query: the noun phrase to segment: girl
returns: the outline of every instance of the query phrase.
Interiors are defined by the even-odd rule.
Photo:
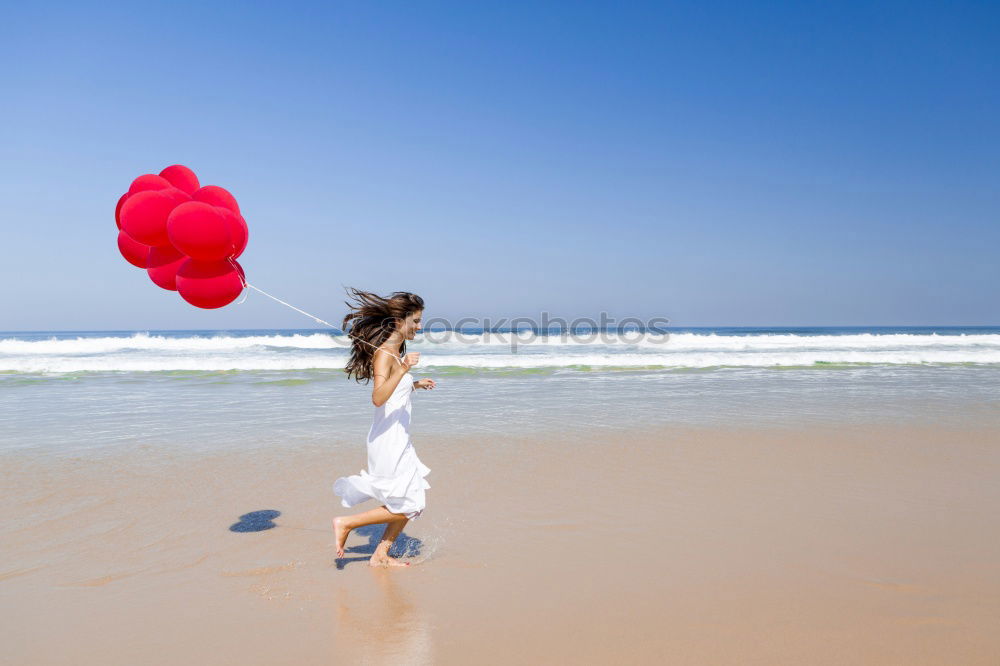
[[[410,564],[389,557],[389,550],[407,522],[421,514],[425,506],[425,490],[431,487],[424,478],[430,471],[419,459],[409,438],[412,392],[418,388],[428,390],[436,387],[433,379],[412,380],[409,370],[419,362],[419,353],[405,353],[405,340],[412,340],[420,329],[424,302],[419,296],[406,292],[395,292],[386,298],[351,288],[349,292],[354,302],[348,302],[349,312],[344,319],[342,328],[352,339],[352,350],[345,371],[359,382],[373,380],[372,402],[375,406],[374,419],[367,438],[368,468],[357,475],[339,478],[334,482],[333,491],[342,498],[342,505],[347,508],[372,498],[383,506],[365,512],[333,519],[338,558],[343,557],[346,539],[351,530],[367,525],[388,523],[383,535],[370,560],[370,566],[406,566]]]

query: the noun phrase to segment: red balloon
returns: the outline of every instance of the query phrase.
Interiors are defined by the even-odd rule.
[[[192,194],[194,200],[199,201],[226,208],[239,215],[240,211],[238,204],[232,194],[225,189],[218,186],[210,185],[201,188]]]
[[[177,205],[190,200],[187,194],[171,186],[168,190],[141,191],[128,197],[123,204],[120,213],[122,229],[135,240],[141,243],[153,246],[160,246],[170,244],[167,232],[167,219],[170,213]]]
[[[207,261],[224,259],[234,254],[234,245],[230,232],[230,227],[219,210],[226,210],[198,201],[190,201],[181,204],[172,210],[167,221],[167,230],[170,241],[177,249],[194,259]]]
[[[178,269],[176,281],[178,291],[184,300],[197,307],[211,309],[222,307],[234,301],[244,289],[244,280],[242,268],[237,262],[227,259],[216,261],[200,261],[193,259],[186,259]]]
[[[242,246],[237,246],[237,251],[233,258],[239,257],[243,252],[248,244],[249,236],[249,232],[247,223],[242,215],[240,215],[239,220],[242,229],[244,234],[242,244]]]
[[[234,213],[227,208],[215,207],[227,222],[234,247],[233,258],[237,258],[243,253],[248,241],[248,228],[246,223],[242,216]]]
[[[162,289],[177,291],[177,286],[176,280],[179,267],[187,260],[186,256],[170,245],[164,245],[151,248],[147,262],[147,272],[151,280]]]
[[[144,174],[132,181],[127,194],[131,195],[141,191],[158,190],[166,189],[172,187],[171,183],[163,177],[152,174]]]
[[[200,188],[200,183],[195,173],[190,168],[178,164],[169,166],[162,170],[159,175],[175,187],[190,195]]]
[[[124,202],[128,197],[128,193],[124,193],[119,199],[116,205],[115,212],[115,218],[116,224],[119,230],[121,230],[120,211],[122,206]]]
[[[150,246],[139,243],[133,239],[123,231],[120,231],[118,237],[118,248],[123,257],[131,264],[139,268],[147,268],[148,257],[152,248]]]

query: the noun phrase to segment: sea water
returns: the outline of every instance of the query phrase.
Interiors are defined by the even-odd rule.
[[[433,377],[438,388],[415,393],[413,439],[443,435],[475,437],[554,431],[607,430],[610,442],[623,429],[661,425],[796,426],[811,422],[838,423],[909,422],[960,425],[1000,425],[1000,327],[848,328],[674,328],[664,331],[429,331],[407,345],[423,355],[413,377]],[[349,351],[347,338],[338,332],[312,330],[0,332],[0,451],[31,449],[47,453],[109,452],[121,447],[146,446],[209,450],[285,446],[320,442],[335,446],[363,446],[371,416],[370,387],[347,379],[343,370]]]

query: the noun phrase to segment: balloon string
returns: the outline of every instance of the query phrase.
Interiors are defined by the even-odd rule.
[[[245,288],[242,294],[242,298],[235,304],[237,305],[241,305],[246,302],[249,295],[249,290],[248,292]],[[241,280],[246,288],[246,282],[242,277]]]
[[[336,329],[334,325],[324,320],[294,306],[274,296],[251,284],[243,278],[243,284],[248,288],[252,289],[273,300],[314,320],[331,328]],[[358,337],[348,334],[351,339],[368,345],[374,349],[383,351],[389,354],[401,362],[403,362],[401,358],[397,355],[387,351],[378,346]]]
[[[270,294],[247,282],[244,282],[245,286],[258,292],[285,306],[290,308],[310,318],[331,328],[336,328],[334,325],[320,318],[313,315],[290,304]]]

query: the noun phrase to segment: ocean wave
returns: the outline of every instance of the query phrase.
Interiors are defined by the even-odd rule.
[[[478,370],[567,368],[588,369],[661,369],[735,367],[777,368],[786,367],[817,367],[827,365],[881,365],[1000,364],[1000,350],[962,351],[938,350],[913,351],[804,351],[788,353],[756,353],[600,354],[556,354],[424,355],[417,371],[432,373],[438,368]],[[262,371],[343,370],[347,354],[254,355],[154,356],[149,355],[80,357],[46,356],[0,358],[0,373],[156,372],[169,371]]]
[[[61,338],[54,337],[36,340],[15,338],[0,339],[0,354],[24,354],[33,355],[56,354],[102,354],[129,351],[157,351],[180,352],[231,351],[246,349],[282,348],[287,349],[327,349],[346,348],[348,344],[347,336],[319,333],[309,334],[242,336],[220,335],[175,337],[138,333],[127,336],[116,336]]]
[[[670,353],[686,351],[743,351],[752,352],[810,350],[851,350],[868,351],[906,349],[1000,349],[1000,334],[959,334],[867,333],[828,335],[775,334],[727,335],[679,332],[669,334],[608,332],[568,335],[541,335],[533,333],[479,333],[433,332],[419,337],[410,348],[429,352],[467,349],[501,350],[513,347],[521,349],[581,348],[605,345]],[[125,336],[115,336],[32,339],[13,337],[0,339],[0,355],[88,355],[138,351],[157,352],[235,352],[243,350],[345,350],[350,344],[346,335],[330,333],[252,335],[173,336],[137,333]]]
[[[431,372],[438,368],[453,372],[507,369],[697,369],[722,367],[795,368],[852,365],[1000,364],[1000,334],[995,332],[950,334],[857,332],[834,334],[767,333],[738,335],[680,332],[668,335],[603,333],[584,336],[453,333],[447,336],[436,333],[411,343],[409,350],[423,352],[419,369]],[[348,353],[347,336],[319,332],[285,333],[265,333],[197,335],[140,333],[124,335],[105,334],[72,336],[14,336],[0,339],[0,373],[39,373],[342,370]]]
[[[636,344],[661,346],[676,350],[728,350],[732,351],[755,350],[821,349],[836,350],[871,350],[926,347],[930,348],[957,347],[992,347],[1000,350],[1000,334],[956,334],[952,335],[895,333],[891,334],[864,333],[835,335],[804,335],[790,334],[728,335],[677,333],[670,335],[669,341],[664,342],[659,339],[643,339]]]

